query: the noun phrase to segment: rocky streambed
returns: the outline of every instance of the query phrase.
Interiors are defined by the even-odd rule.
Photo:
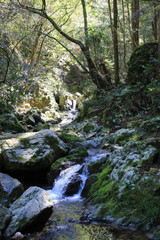
[[[49,129],[10,136],[10,138],[1,140],[1,167],[0,188],[1,196],[0,200],[1,208],[1,215],[0,230],[2,239],[16,238],[31,239],[114,239],[148,239],[145,233],[150,233],[152,237],[159,237],[159,230],[160,196],[159,192],[160,180],[160,151],[159,153],[160,142],[159,138],[145,139],[140,136],[137,131],[131,128],[121,129],[111,132],[106,132],[98,123],[95,119],[83,121],[82,123],[76,122],[69,123],[73,120],[73,115],[70,110],[69,115],[69,121],[63,120],[61,125],[53,125]],[[24,185],[19,181],[24,179],[31,183],[29,189],[25,183]],[[46,190],[39,186],[40,179]],[[139,230],[146,232],[142,234]],[[125,230],[131,229],[135,231]]]

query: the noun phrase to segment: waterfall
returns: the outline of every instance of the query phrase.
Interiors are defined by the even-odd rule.
[[[76,111],[77,101],[73,99],[72,102],[72,109],[70,110],[75,111]]]
[[[69,183],[72,176],[79,171],[82,166],[83,165],[77,164],[78,165],[74,165],[69,168],[66,169],[62,171],[57,179],[57,181],[56,179],[53,187],[51,191],[50,189],[48,192],[50,195],[53,201],[54,200],[60,200],[64,198],[63,196],[65,188]]]
[[[106,151],[105,150],[93,149],[89,149],[88,152],[89,155],[88,156],[84,158],[84,163],[80,165],[81,164],[77,164],[70,167],[62,171],[59,176],[55,181],[52,190],[48,190],[48,192],[50,195],[53,201],[56,202],[60,200],[67,200],[71,201],[78,200],[81,198],[81,193],[84,187],[86,179],[87,179],[88,175],[88,164],[95,161],[99,160],[106,155]],[[66,188],[71,181],[72,177],[76,175],[77,174],[81,178],[82,182],[79,189],[77,193],[72,196],[68,197],[64,196],[64,191],[65,193]],[[78,173],[81,170],[79,169],[83,169],[82,173]]]

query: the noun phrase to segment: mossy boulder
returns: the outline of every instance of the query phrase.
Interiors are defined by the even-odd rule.
[[[66,144],[60,139],[58,137],[52,130],[47,129],[39,132],[35,132],[26,133],[17,138],[12,138],[3,142],[2,147],[2,154],[1,152],[2,160],[2,167],[7,170],[12,171],[30,171],[47,170],[55,160],[61,157],[66,155],[68,151]]]
[[[87,149],[83,146],[79,146],[81,147],[78,147],[74,149],[73,149],[69,152],[69,156],[70,155],[77,157],[78,159],[82,159],[88,155]]]
[[[159,164],[160,157],[160,153],[158,149],[153,146],[148,144],[147,141],[139,141],[135,142],[133,141],[128,143],[122,148],[116,150],[108,157],[105,165],[102,172],[100,173],[96,182],[92,184],[89,194],[92,200],[96,203],[101,203],[101,208],[98,214],[102,217],[112,216],[117,219],[123,218],[123,224],[132,224],[141,228],[146,229],[147,226],[150,226],[154,223],[158,223],[160,208],[160,203],[159,199],[160,195],[159,190],[160,179],[159,181],[160,170],[158,169],[150,170],[151,166],[155,164]]]
[[[27,128],[20,123],[20,122],[15,115],[16,114],[10,113],[6,113],[8,114],[2,114],[0,117],[0,130],[4,132],[9,131],[15,133],[26,132],[27,130]]]
[[[130,59],[128,63],[128,67],[127,82],[131,84],[137,84],[139,81],[144,84],[148,84],[150,83],[152,79],[156,79],[157,78],[158,60],[158,44],[156,43],[146,43],[139,47],[135,49],[135,50],[132,54]]]
[[[77,143],[84,141],[74,133],[72,133],[62,132],[59,136],[60,140],[61,139],[66,143],[70,145],[74,145],[73,146],[77,145]]]
[[[53,203],[48,193],[44,190],[38,187],[30,187],[22,194],[20,198],[15,201],[11,206],[10,209],[12,212],[12,218],[8,226],[5,231],[5,237],[9,237],[14,235],[17,231],[23,231],[35,225],[37,225],[41,223],[45,223],[48,219],[52,213],[53,205]]]
[[[83,131],[86,133],[88,133],[92,130],[94,130],[95,126],[91,123],[87,122],[89,123],[85,123],[87,124],[83,127]]]
[[[50,124],[46,123],[47,124],[41,124],[37,126],[34,128],[34,132],[40,131],[46,129],[50,129]]]
[[[85,183],[84,187],[81,193],[81,196],[84,197],[88,197],[89,191],[93,183],[94,184],[98,179],[98,174],[96,173],[91,175],[87,178],[87,179]]]
[[[97,161],[93,162],[91,162],[88,166],[88,171],[90,175],[96,173],[100,173],[101,172],[104,165],[106,161],[106,160],[107,159],[103,158]]]
[[[116,131],[114,135],[114,143],[118,143],[125,144],[129,139],[130,138],[132,137],[135,132],[135,130],[125,129],[121,129],[117,131]]]

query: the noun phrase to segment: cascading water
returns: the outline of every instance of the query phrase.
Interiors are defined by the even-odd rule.
[[[66,169],[62,171],[57,179],[54,184],[53,189],[48,191],[48,192],[50,195],[53,201],[61,200],[65,198],[63,195],[65,190],[65,188],[68,184],[69,183],[72,176],[80,170],[82,166],[79,164],[72,166],[71,167]]]
[[[54,184],[53,189],[48,191],[53,201],[56,202],[60,200],[67,200],[71,201],[78,200],[81,198],[81,193],[84,187],[86,179],[87,179],[88,175],[88,170],[87,165],[92,162],[96,161],[106,156],[106,151],[102,150],[93,149],[89,149],[88,152],[88,156],[84,158],[84,163],[80,165],[81,164],[77,164],[70,167],[62,171],[57,179],[55,180]],[[82,182],[79,189],[75,195],[68,197],[64,196],[65,189],[68,184],[70,183],[71,179],[72,175],[73,176],[81,170],[82,169],[83,169],[82,173],[77,175],[81,178]]]
[[[73,112],[77,110],[76,109],[77,102],[74,98],[72,101],[72,110]]]

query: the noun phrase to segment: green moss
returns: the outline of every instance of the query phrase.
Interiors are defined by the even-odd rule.
[[[51,170],[54,170],[60,166],[63,162],[67,162],[69,160],[65,157],[63,158],[57,159],[51,166]]]
[[[83,140],[78,137],[76,135],[63,132],[58,136],[64,141],[64,142],[69,143],[81,142]]]
[[[71,153],[78,156],[85,157],[88,155],[87,150],[84,146],[80,146],[82,147],[79,147],[75,149],[72,150]]]
[[[27,138],[20,138],[19,141],[25,145],[28,145],[29,143],[29,139]]]
[[[8,130],[12,130],[16,132],[26,132],[27,130],[18,120],[15,116],[13,119],[9,120],[7,116],[4,115],[0,117],[0,125],[1,125],[3,129]]]
[[[130,222],[135,224],[138,218],[138,223],[139,227],[145,229],[149,225],[156,225],[160,223],[159,214],[160,216],[160,196],[156,194],[155,189],[159,189],[159,180],[153,176],[149,177],[147,174],[143,176],[134,182],[127,182],[125,187],[120,192],[119,185],[118,181],[113,181],[110,174],[112,173],[112,166],[106,166],[104,170],[99,174],[98,179],[95,183],[93,183],[90,190],[89,195],[93,202],[97,203],[101,203],[101,207],[98,214],[102,217],[106,217],[107,215],[111,215],[116,218],[124,217]]]
[[[158,56],[158,44],[156,43],[146,43],[148,44],[143,44],[143,45],[135,49],[135,50],[132,54],[128,64],[128,72],[127,81],[130,83],[135,84],[139,82],[140,81],[146,84],[151,82],[151,79],[155,79],[156,77],[157,72]]]
[[[85,133],[89,133],[90,131],[94,129],[94,125],[90,123],[88,123],[84,126],[83,130]]]
[[[40,125],[35,128],[36,131],[40,131],[46,129],[50,129],[50,125],[48,124],[42,124],[44,125]]]

